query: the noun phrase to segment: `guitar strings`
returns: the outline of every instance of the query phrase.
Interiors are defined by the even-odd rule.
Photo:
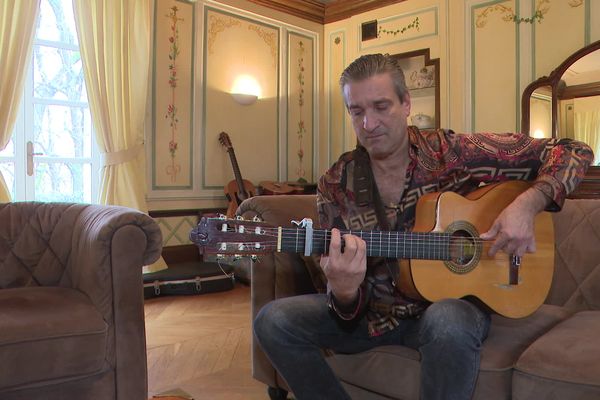
[[[492,241],[473,238],[454,237],[452,238],[447,234],[442,238],[410,238],[400,241],[399,239],[393,240],[389,243],[378,243],[376,238],[368,244],[367,251],[380,252],[396,254],[396,256],[399,252],[399,246],[402,243],[403,250],[399,253],[405,253],[430,254],[434,254],[443,250],[455,250],[457,249],[464,250],[464,244],[473,244],[477,242],[487,243]],[[261,236],[274,238],[268,241],[262,241],[230,242],[235,245],[246,247],[242,252],[254,251],[258,252],[277,248],[278,239],[278,235],[276,230],[269,228],[273,231],[270,233],[265,230],[260,233]],[[294,233],[282,234],[281,241],[287,241],[288,247],[291,241],[299,242],[296,247],[300,247],[298,231]],[[320,241],[325,245],[327,240],[331,239],[331,232],[322,232],[315,232],[315,242]],[[428,249],[414,248],[415,245],[425,245],[430,246]],[[256,243],[260,243],[262,246],[258,248],[254,247]],[[236,232],[234,229],[230,231]],[[398,246],[394,248],[391,246]]]
[[[383,240],[415,242],[436,243],[450,239],[452,243],[469,243],[488,242],[493,241],[476,237],[452,236],[451,234],[442,232],[401,232],[379,231],[361,231],[343,230],[340,234],[353,234],[365,240],[372,241]],[[303,230],[292,228],[282,228],[282,232],[281,236],[282,240],[288,239],[301,238]],[[314,230],[313,239],[317,239],[330,240],[332,234],[330,230]],[[279,237],[279,232],[277,228],[262,228],[259,234],[260,236]],[[228,228],[228,232],[235,233],[241,233],[232,228]],[[246,230],[245,233],[252,234],[257,234],[250,230]]]

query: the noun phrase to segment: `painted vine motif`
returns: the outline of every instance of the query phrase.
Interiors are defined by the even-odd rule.
[[[532,16],[528,17],[524,17],[516,15],[512,8],[504,5],[498,4],[486,7],[477,17],[476,24],[477,28],[483,28],[487,23],[487,19],[490,14],[494,12],[498,12],[503,15],[502,19],[507,22],[513,22],[517,24],[524,23],[528,23],[533,24],[534,22],[541,23],[545,15],[550,9],[551,0],[537,0],[535,10]],[[568,5],[574,8],[581,6],[583,4],[583,0],[569,0]]]
[[[305,178],[306,172],[303,166],[304,149],[303,148],[303,141],[306,131],[305,122],[303,118],[302,112],[304,104],[304,87],[305,83],[304,74],[305,71],[304,66],[304,56],[305,50],[303,41],[298,41],[298,70],[297,79],[299,86],[298,107],[299,105],[299,119],[296,133],[298,142],[298,149],[297,153],[298,161],[298,166],[296,169],[296,173],[298,177],[298,181],[305,183],[307,182]]]
[[[176,97],[177,81],[177,58],[179,54],[179,37],[178,22],[184,19],[177,16],[178,9],[177,6],[172,6],[168,15],[164,15],[171,20],[170,27],[171,33],[168,39],[170,44],[168,56],[169,58],[169,63],[168,67],[169,71],[168,83],[171,89],[171,100],[167,107],[165,118],[169,120],[169,125],[171,129],[171,138],[169,142],[169,151],[171,159],[171,164],[166,167],[166,173],[170,176],[171,182],[177,182],[177,176],[181,171],[181,165],[176,162],[176,153],[178,149],[178,144],[176,140],[177,129],[177,125],[179,121],[177,115]]]
[[[377,35],[378,38],[381,38],[383,34],[396,36],[400,34],[401,35],[405,33],[407,31],[411,29],[415,29],[415,30],[419,31],[420,24],[419,17],[416,17],[412,22],[405,26],[394,30],[389,30],[385,29],[380,26],[379,27]]]

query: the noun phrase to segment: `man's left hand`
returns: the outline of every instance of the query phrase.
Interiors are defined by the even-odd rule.
[[[536,215],[543,210],[550,203],[550,199],[540,191],[534,188],[530,188],[517,197],[509,206],[504,209],[496,219],[488,231],[480,235],[480,238],[484,240],[495,240],[488,253],[492,258],[500,249],[510,255],[522,256],[527,252],[531,253],[535,252],[536,248],[534,233],[534,220]]]

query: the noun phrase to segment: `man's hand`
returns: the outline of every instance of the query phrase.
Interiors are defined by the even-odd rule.
[[[522,256],[527,252],[531,253],[535,252],[536,248],[534,233],[534,218],[540,212],[550,203],[550,199],[540,191],[534,188],[530,188],[517,197],[509,206],[504,209],[496,219],[488,231],[480,235],[480,238],[484,240],[495,240],[488,253],[491,258],[500,250],[512,255]]]
[[[365,277],[366,271],[366,243],[361,238],[346,233],[343,237],[344,241],[344,249],[342,253],[341,248],[341,235],[339,230],[334,228],[331,232],[331,239],[328,256],[322,255],[320,264],[328,281],[332,293],[339,304],[349,304],[353,302],[358,294],[358,289]]]

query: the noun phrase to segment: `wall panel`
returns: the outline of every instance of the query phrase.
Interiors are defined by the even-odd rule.
[[[153,190],[192,189],[192,157],[193,129],[194,35],[195,9],[192,2],[175,0],[157,0],[155,4],[155,17],[153,91],[164,95],[153,97],[152,163],[151,170],[151,186]]]
[[[518,50],[517,34],[518,26],[511,21],[507,21],[503,16],[505,8],[515,9],[515,1],[496,1],[482,3],[471,6],[469,12],[471,27],[470,55],[471,65],[471,130],[476,131],[514,131],[516,127],[517,113],[519,105],[517,92],[518,84],[517,80]]]
[[[585,17],[585,4],[584,0],[573,0],[569,1],[554,1],[544,6],[543,10],[546,10],[541,21],[533,25],[535,41],[534,69],[536,77],[546,76],[572,53],[577,49],[585,45],[586,28]]]
[[[274,171],[278,171],[279,55],[279,31],[277,27],[252,21],[217,9],[207,8],[205,16],[205,47],[204,57],[205,65],[204,86],[203,139],[203,173],[202,188],[207,189],[221,188],[234,178],[230,162],[218,140],[219,132],[227,132],[232,141],[243,178],[255,182],[272,179]],[[252,105],[240,105],[230,96],[236,79],[242,75],[248,75],[255,78],[260,88],[259,99]]]
[[[315,45],[313,38],[297,33],[289,33],[288,38],[288,110],[287,133],[287,181],[299,181],[313,182],[313,154],[315,126],[316,122],[314,118],[315,88],[314,52]]]

